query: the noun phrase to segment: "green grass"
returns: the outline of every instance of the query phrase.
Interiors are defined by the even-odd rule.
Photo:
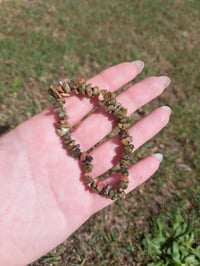
[[[166,221],[164,220],[162,216],[152,223],[153,233],[149,234],[149,233],[145,234],[144,243],[145,251],[146,249],[148,254],[151,258],[151,263],[148,263],[148,266],[179,265],[192,266],[190,265],[197,266],[200,264],[200,245],[194,247],[194,235],[189,225],[184,220],[182,216],[177,214],[174,219],[171,225],[171,230],[167,229]]]
[[[199,33],[200,17],[200,0],[180,1],[145,0],[135,1],[129,0],[121,1],[117,0],[55,1],[51,0],[25,1],[19,1],[5,0],[0,6],[0,134],[11,128],[40,111],[48,104],[46,97],[46,90],[51,82],[66,77],[84,76],[88,78],[105,68],[116,63],[141,59],[147,64],[140,78],[150,75],[169,75],[172,79],[172,84],[163,95],[143,109],[146,113],[157,106],[168,104],[173,110],[171,122],[167,129],[137,152],[137,157],[143,157],[154,152],[160,151],[164,153],[165,159],[159,171],[153,178],[130,194],[125,202],[117,202],[94,216],[86,223],[62,245],[46,256],[31,265],[146,265],[152,260],[142,243],[146,233],[153,234],[148,217],[152,217],[155,224],[161,213],[169,223],[169,231],[173,226],[174,216],[179,212],[189,223],[194,236],[193,245],[198,246],[200,242],[199,216],[200,212],[200,166],[199,162],[200,152],[200,114],[199,110],[200,92],[200,75],[199,71],[200,51],[200,37]]]

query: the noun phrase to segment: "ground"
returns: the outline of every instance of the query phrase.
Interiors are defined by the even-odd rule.
[[[56,1],[50,0],[22,1],[0,1],[0,135],[49,105],[46,97],[48,85],[62,78],[81,76],[89,78],[108,66],[124,61],[132,61],[138,59],[145,61],[145,69],[139,79],[149,75],[167,75],[171,77],[172,83],[162,96],[152,102],[138,113],[143,116],[157,106],[168,105],[173,109],[170,125],[154,139],[137,152],[136,158],[141,158],[155,152],[164,152],[164,160],[158,173],[150,180],[130,194],[125,201],[118,201],[94,216],[67,240],[52,252],[31,265],[147,265],[151,259],[144,245],[144,234],[151,231],[151,223],[163,214],[169,228],[178,212],[188,222],[194,234],[193,246],[200,245],[199,217],[200,213],[200,166],[199,162],[200,150],[200,114],[199,110],[200,98],[200,70],[199,66],[200,56],[200,1],[196,0],[181,1],[144,0],[136,1],[128,0],[122,1],[116,0]]]

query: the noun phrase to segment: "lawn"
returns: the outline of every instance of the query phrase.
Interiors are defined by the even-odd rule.
[[[73,0],[50,0],[22,1],[2,0],[0,4],[0,134],[4,133],[48,106],[47,91],[49,84],[65,77],[81,76],[89,78],[107,67],[123,61],[144,60],[145,68],[138,80],[150,75],[167,75],[171,77],[172,83],[162,96],[139,111],[143,116],[157,106],[168,105],[173,109],[170,125],[155,138],[138,151],[135,157],[140,158],[156,152],[164,152],[164,160],[157,174],[143,185],[128,195],[127,201],[118,201],[95,215],[88,221],[65,242],[50,253],[31,265],[70,265],[103,265],[182,265],[180,254],[190,259],[185,265],[200,265],[200,165],[199,161],[200,153],[200,66],[200,0],[139,0],[109,0],[87,0],[83,1]],[[152,242],[157,246],[157,251],[151,246]],[[171,264],[165,264],[171,255]]]

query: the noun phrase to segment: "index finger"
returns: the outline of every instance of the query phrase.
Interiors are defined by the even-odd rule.
[[[93,86],[97,86],[101,88],[101,89],[105,89],[110,91],[114,91],[132,80],[141,72],[144,66],[144,62],[138,60],[136,61],[130,62],[126,62],[115,65],[101,72],[95,76],[88,80],[88,83],[92,83]],[[80,120],[93,106],[89,99],[86,97],[80,99],[79,97],[73,96],[66,99],[67,107],[68,112],[69,110],[70,116],[70,124],[73,124]]]
[[[110,91],[114,91],[125,84],[129,82],[137,76],[142,70],[144,66],[143,62],[139,60],[131,62],[126,62],[115,65],[101,72],[94,77],[87,81],[102,88]]]

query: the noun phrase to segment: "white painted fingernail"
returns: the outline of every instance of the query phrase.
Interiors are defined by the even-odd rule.
[[[161,108],[163,109],[170,114],[171,114],[172,110],[169,106],[162,106]]]
[[[156,153],[152,155],[160,162],[162,162],[163,158],[163,154],[159,153]]]
[[[134,64],[135,64],[138,70],[138,74],[143,70],[144,66],[144,62],[140,60],[137,60],[132,62]]]
[[[171,79],[167,76],[160,76],[159,79],[161,79],[162,83],[163,81],[164,87],[164,88],[168,87],[171,82]]]

